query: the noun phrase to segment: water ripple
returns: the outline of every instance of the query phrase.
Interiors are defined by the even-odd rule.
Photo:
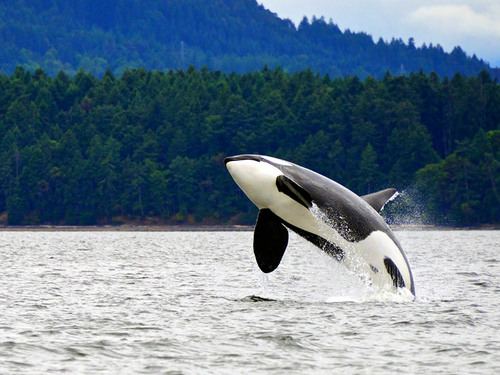
[[[500,325],[500,301],[498,247],[500,232],[397,232],[413,268],[418,298],[372,289],[344,271],[339,264],[294,236],[279,268],[270,275],[262,275],[256,266],[251,246],[252,234],[248,232],[119,233],[65,232],[2,232],[0,274],[0,373],[48,374],[57,372],[70,373],[204,374],[263,373],[276,374],[329,373],[410,373],[415,374],[500,373],[498,329]]]

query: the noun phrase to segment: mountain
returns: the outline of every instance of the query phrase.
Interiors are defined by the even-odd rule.
[[[448,54],[438,45],[416,47],[412,39],[405,43],[400,38],[387,42],[381,40],[374,42],[371,36],[364,33],[343,32],[333,23],[321,19],[303,20],[297,28],[290,20],[284,20],[252,0],[17,0],[14,7],[11,0],[0,0],[0,73],[11,74],[20,65],[32,71],[40,66],[53,77],[61,70],[71,75],[82,69],[101,77],[108,68],[120,76],[127,68],[144,67],[148,69],[161,70],[206,66],[210,69],[228,72],[245,72],[259,70],[265,65],[272,67],[281,66],[285,71],[294,72],[310,67],[314,71],[332,76],[358,75],[363,78],[370,75],[380,78],[388,71],[397,74],[420,71],[436,72],[441,76],[451,76],[457,72],[467,75],[477,75],[482,69],[497,74],[489,65],[474,56],[469,58],[459,46]]]

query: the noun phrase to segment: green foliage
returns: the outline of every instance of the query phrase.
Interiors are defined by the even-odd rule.
[[[240,75],[190,67],[186,70],[162,72],[139,69],[126,70],[118,78],[108,69],[100,80],[81,70],[72,77],[60,72],[54,78],[39,69],[32,73],[19,67],[11,76],[0,75],[0,215],[7,212],[9,224],[92,224],[137,221],[228,223],[253,223],[256,210],[234,183],[224,167],[223,157],[243,153],[260,153],[284,158],[327,175],[362,195],[391,186],[401,190],[416,185],[425,204],[422,213],[424,220],[473,224],[500,221],[500,85],[485,72],[469,79],[459,74],[449,80],[421,72],[407,76],[386,76],[380,80],[351,77],[333,79],[306,70],[291,74],[278,67]]]
[[[429,208],[446,213],[445,220],[466,225],[481,223],[500,223],[500,196],[499,192],[500,176],[500,130],[492,130],[486,133],[480,128],[472,140],[468,139],[456,143],[456,148],[454,152],[439,163],[429,165],[417,172],[417,179],[422,190],[428,196],[430,203]]]
[[[310,67],[315,71],[335,77],[349,75],[383,77],[387,71],[396,74],[419,71],[436,72],[442,76],[451,76],[458,71],[465,75],[477,75],[483,68],[496,73],[484,62],[475,57],[469,57],[458,47],[451,53],[445,53],[440,45],[416,47],[412,38],[406,43],[400,39],[387,42],[380,40],[376,43],[366,33],[343,32],[331,21],[327,23],[323,18],[304,19],[297,28],[290,20],[283,20],[261,6],[254,0],[42,0],[17,0],[14,7],[10,0],[0,0],[0,72],[11,74],[18,65],[32,71],[41,66],[51,77],[62,71],[73,76],[80,68],[101,78],[108,68],[119,77],[128,68],[144,67],[157,70],[185,69],[190,65],[200,68],[204,66],[226,72],[246,72],[261,69],[264,64],[273,67],[282,66],[285,71],[294,72]]]

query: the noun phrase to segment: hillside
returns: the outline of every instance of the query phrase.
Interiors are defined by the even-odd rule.
[[[305,20],[297,27],[290,21],[281,19],[252,0],[17,0],[14,7],[11,0],[0,0],[0,73],[11,74],[18,65],[32,71],[41,66],[52,77],[62,70],[71,75],[82,69],[101,77],[108,67],[119,76],[127,68],[143,67],[158,70],[205,66],[226,72],[244,72],[260,70],[265,64],[272,68],[279,66],[292,73],[309,67],[314,71],[332,76],[357,75],[362,78],[371,75],[381,79],[387,71],[396,74],[423,71],[450,77],[458,71],[466,75],[477,75],[483,68],[495,74],[488,65],[474,57],[468,57],[459,47],[448,55],[439,45],[417,48],[410,39],[407,44],[400,40],[374,42],[371,36],[363,33],[342,32],[335,24],[321,19]]]
[[[289,74],[278,68],[243,74],[226,74],[209,69],[161,72],[141,69],[127,71],[118,79],[109,71],[100,79],[81,71],[71,78],[60,72],[54,79],[38,69],[32,74],[19,67],[12,76],[0,75],[0,224],[97,224],[135,221],[171,223],[253,223],[256,215],[255,208],[231,179],[224,166],[223,157],[247,152],[271,155],[295,162],[332,178],[361,195],[391,186],[404,191],[401,210],[412,221],[420,218],[423,222],[465,224],[500,223],[500,84],[485,71],[472,78],[457,74],[451,79],[440,79],[436,74],[412,73],[407,76],[387,76],[378,81],[370,77],[363,81],[356,77],[333,79],[315,74],[310,70]]]

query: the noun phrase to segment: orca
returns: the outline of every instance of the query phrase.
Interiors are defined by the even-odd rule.
[[[347,269],[368,279],[372,284],[393,289],[406,288],[415,296],[414,281],[407,258],[399,242],[379,212],[387,202],[397,195],[396,189],[387,189],[360,197],[342,185],[313,171],[287,161],[268,156],[247,154],[228,157],[223,160],[229,172],[236,183],[259,210],[254,232],[253,248],[258,266],[265,274],[274,271],[280,263],[288,244],[288,230],[295,232],[343,264]]]

